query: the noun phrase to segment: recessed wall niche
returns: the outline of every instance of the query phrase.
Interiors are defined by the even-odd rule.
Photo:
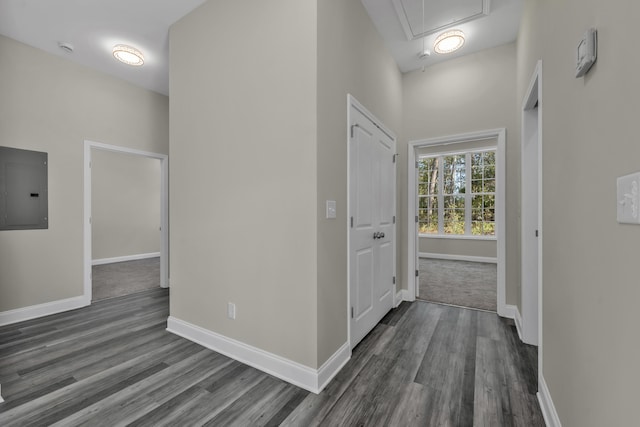
[[[48,153],[0,146],[0,230],[15,230],[48,229]]]

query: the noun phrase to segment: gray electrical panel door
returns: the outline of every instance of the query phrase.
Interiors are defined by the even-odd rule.
[[[48,157],[47,153],[6,147],[0,147],[0,230],[48,229],[48,168],[47,163]]]

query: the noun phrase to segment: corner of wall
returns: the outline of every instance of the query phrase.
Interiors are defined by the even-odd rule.
[[[167,320],[167,331],[177,335],[260,370],[311,392],[318,394],[342,368],[349,361],[351,354],[348,343],[344,343],[319,369],[315,369],[263,350],[205,329],[171,316]]]
[[[548,427],[561,427],[562,425],[555,407],[545,380],[541,372],[540,371],[538,381],[539,391],[537,396],[540,406],[545,422]]]

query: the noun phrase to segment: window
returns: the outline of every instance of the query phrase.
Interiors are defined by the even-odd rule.
[[[495,149],[462,153],[452,153],[421,157],[418,162],[418,214],[419,232],[423,234],[446,235],[495,236]]]
[[[495,235],[495,189],[496,185],[495,176],[495,151],[484,151],[486,152],[471,153],[471,194],[472,198],[471,225],[471,230],[473,235]]]

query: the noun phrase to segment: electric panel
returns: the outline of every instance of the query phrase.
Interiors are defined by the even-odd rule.
[[[5,147],[0,147],[0,230],[15,230],[48,229],[48,153]]]

